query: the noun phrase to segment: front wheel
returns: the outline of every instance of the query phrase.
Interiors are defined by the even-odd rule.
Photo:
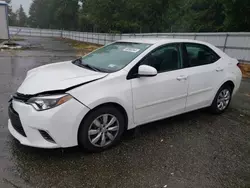
[[[217,93],[211,106],[210,109],[212,113],[219,114],[223,113],[228,107],[231,101],[232,93],[232,89],[229,85],[225,85],[221,87]]]
[[[89,151],[95,152],[99,152],[109,148],[113,146],[119,142],[121,138],[123,131],[124,133],[125,122],[124,118],[121,112],[115,108],[111,106],[105,106],[97,109],[92,112],[85,118],[81,124],[79,131],[78,136],[79,145],[88,150]]]

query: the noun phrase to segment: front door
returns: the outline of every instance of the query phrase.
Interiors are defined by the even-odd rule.
[[[158,73],[155,77],[143,77],[135,78],[131,79],[132,90],[133,96],[134,120],[137,125],[164,118],[178,114],[183,113],[185,110],[186,97],[187,97],[188,78],[185,69],[182,69],[182,60],[179,48],[179,44],[171,44],[159,48],[148,54],[146,58],[140,62],[140,65],[144,64],[152,66],[157,69]]]

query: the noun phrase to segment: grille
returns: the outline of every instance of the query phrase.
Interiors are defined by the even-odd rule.
[[[34,96],[30,95],[26,95],[18,93],[16,93],[13,95],[13,99],[17,100],[21,102],[26,102],[31,98]]]
[[[43,138],[49,142],[54,143],[55,143],[55,142],[51,136],[45,131],[41,130],[39,130],[39,131]]]
[[[8,112],[9,112],[9,117],[13,127],[18,133],[25,137],[27,137],[25,132],[23,128],[18,114],[13,108],[12,104],[10,104]]]

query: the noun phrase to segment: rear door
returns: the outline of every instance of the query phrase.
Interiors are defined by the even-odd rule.
[[[180,52],[179,44],[170,44],[159,48],[150,53],[145,59],[140,62],[136,68],[138,69],[138,66],[144,64],[149,65],[157,69],[158,75],[151,77],[135,77],[131,79],[132,90],[133,98],[134,116],[134,120],[136,124],[141,124],[160,119],[174,115],[179,114],[184,112],[187,94],[188,79],[185,68],[183,70],[182,60]]]
[[[225,73],[224,70],[224,64],[219,56],[211,49],[207,46],[202,44],[192,43],[185,43],[182,48],[184,53],[185,58],[184,58],[187,65],[188,75],[189,79],[188,88],[188,94],[186,107],[186,111],[189,111],[205,107],[209,105],[213,99],[216,92],[218,92],[214,90],[218,89],[218,85],[222,82]]]

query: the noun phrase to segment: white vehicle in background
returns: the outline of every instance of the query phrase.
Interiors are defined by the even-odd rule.
[[[226,110],[233,95],[239,88],[243,74],[238,67],[238,61],[230,57],[219,49],[208,43],[193,40],[161,39],[129,39],[116,42],[99,49],[77,60],[46,65],[29,71],[25,80],[10,101],[8,127],[12,135],[24,145],[43,148],[65,148],[79,145],[88,150],[96,152],[106,149],[114,145],[120,140],[123,133],[127,130],[134,128],[139,125],[173,116],[206,107],[210,108],[212,112],[219,114]]]

